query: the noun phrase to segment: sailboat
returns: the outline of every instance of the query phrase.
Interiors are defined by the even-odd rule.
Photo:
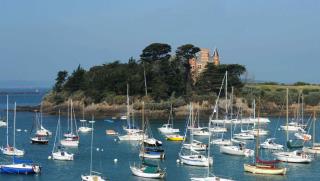
[[[10,164],[0,165],[0,171],[1,173],[12,174],[36,174],[41,172],[41,168],[38,164],[34,164],[33,161],[29,160],[25,160],[19,159],[15,157],[13,157],[13,161],[12,164]]]
[[[141,163],[138,165],[134,164],[129,166],[133,175],[140,177],[149,178],[164,178],[166,174],[165,169],[163,169],[156,165],[152,164],[146,162],[143,155],[141,157]],[[144,122],[145,118],[144,106],[144,102],[142,102],[142,127],[143,132],[145,130],[145,126]],[[142,150],[142,154],[144,154],[145,147],[144,149],[145,144],[141,144],[140,153]],[[143,136],[142,142],[144,142],[145,137]],[[144,135],[143,133],[142,135]]]
[[[61,144],[60,146],[61,132],[60,115],[60,109],[59,111],[59,117],[56,130],[54,143],[53,148],[51,154],[51,156],[49,156],[49,159],[58,160],[66,161],[70,161],[74,159],[74,154],[68,152],[64,150],[64,148]]]
[[[173,128],[173,107],[171,103],[171,107],[169,117],[167,123],[168,124],[164,124],[159,128],[158,129],[161,133],[166,134],[171,134],[178,133],[179,131],[179,129],[177,129]]]
[[[208,127],[200,127],[199,124],[200,120],[199,105],[198,106],[198,107],[195,118],[196,118],[193,124],[194,128],[197,121],[198,125],[198,129],[194,129],[193,131],[193,135],[196,136],[209,136],[210,132]]]
[[[195,150],[192,148],[193,138],[193,129],[190,129],[190,145],[191,143],[190,149],[188,149],[186,150],[184,146],[182,146],[180,151],[179,154],[179,158],[181,163],[193,166],[200,166],[207,167],[211,164],[213,163],[213,159],[211,157],[207,157],[199,152]],[[190,106],[189,117],[188,122],[194,123],[193,109],[193,106],[191,102]],[[186,127],[185,136],[186,138],[188,131],[188,130]],[[184,145],[184,141],[183,143],[182,145]]]
[[[34,144],[48,144],[49,141],[47,137],[48,136],[47,133],[42,132],[42,127],[40,123],[41,119],[41,115],[39,115],[36,111],[35,116],[35,123],[37,132],[36,130],[35,135],[35,136],[31,138],[31,143]]]
[[[24,151],[24,150],[17,149],[15,143],[15,139],[16,123],[16,102],[15,104],[14,113],[13,130],[13,146],[12,148],[9,144],[9,130],[8,125],[9,127],[8,116],[8,99],[8,95],[7,97],[7,124],[6,137],[7,143],[5,147],[2,147],[0,148],[3,154],[11,156],[23,156],[25,152]]]
[[[81,124],[79,128],[78,127],[78,132],[84,133],[88,133],[88,132],[92,131],[92,128],[88,127],[87,124],[87,120],[85,120],[84,115],[84,110],[85,108],[83,104],[82,119],[80,121]]]
[[[310,163],[312,160],[311,156],[305,152],[301,150],[297,150],[293,151],[288,151],[278,152],[274,153],[274,157],[275,156],[277,160],[285,162],[298,163]],[[288,87],[287,89],[287,93],[286,102],[287,108],[286,106],[287,112],[286,110],[286,115],[287,127],[288,125],[288,121],[289,117],[288,108]],[[286,129],[287,144],[287,148],[291,148],[289,147],[290,142],[288,142],[289,137],[288,132],[290,130]]]
[[[52,135],[52,131],[51,133],[48,129],[44,128],[42,122],[43,124],[43,116],[42,107],[42,103],[40,106],[40,119],[39,117],[40,121],[40,125],[37,125],[37,127],[36,136],[39,137],[50,136]]]
[[[130,109],[130,105],[129,88],[129,84],[127,84],[127,114],[125,118],[126,118],[127,122],[127,126],[126,126],[122,129],[125,129],[123,130],[130,134],[133,133],[138,133],[142,131],[143,130],[141,130],[135,126],[134,121],[134,119],[132,119],[132,124],[131,122],[131,118],[130,120],[132,109]],[[124,118],[123,116],[122,118]]]
[[[313,135],[312,146],[308,147],[303,147],[303,149],[302,150],[307,153],[316,154],[320,154],[320,143],[316,143],[315,140],[315,125],[316,119],[315,112],[314,110],[313,121]]]
[[[60,144],[63,146],[70,147],[78,147],[79,143],[79,136],[75,130],[74,132],[73,123],[74,121],[75,127],[76,127],[75,112],[74,114],[73,104],[72,99],[70,103],[70,108],[68,112],[68,126],[70,121],[70,130],[68,130],[69,132],[64,134],[65,139],[60,140]],[[70,116],[70,120],[69,118]],[[76,130],[76,128],[74,129]]]
[[[123,128],[126,133],[127,134],[121,135],[119,135],[118,138],[121,141],[140,141],[144,138],[143,137],[147,138],[147,135],[142,133],[144,132],[143,131],[137,128],[134,124],[133,114],[132,109],[130,109],[129,91],[129,85],[127,84],[127,120],[127,125],[124,127]],[[131,114],[132,116],[132,124],[131,121]]]
[[[141,144],[144,144],[143,149],[140,150],[140,152],[139,156],[141,157],[153,159],[164,159],[165,157],[165,151],[162,147],[162,142],[153,137],[152,132],[150,128],[149,121],[146,115],[144,128],[143,133],[144,134],[145,132],[148,137],[148,138],[142,140]]]
[[[231,179],[222,178],[210,173],[210,166],[209,164],[207,171],[207,173],[206,177],[191,177],[191,181],[234,181]],[[208,158],[210,158],[210,153],[211,147],[209,143],[208,148]],[[210,133],[209,138],[209,142],[210,144],[211,135]],[[209,128],[211,123],[212,122],[209,122]]]
[[[87,175],[81,175],[81,177],[82,181],[105,181],[105,180],[101,175],[100,177],[101,173],[93,171],[92,169],[92,165],[93,151],[93,133],[94,131],[92,131],[91,135],[91,144],[90,161],[90,173]],[[92,130],[93,130],[93,124],[95,123],[91,122],[92,126],[91,125]]]
[[[256,139],[256,147],[255,162],[252,164],[244,164],[244,171],[254,173],[252,174],[257,174],[276,175],[285,175],[287,170],[286,168],[279,167],[276,165],[278,161],[276,160],[268,161],[259,159],[259,135],[261,135],[258,132]],[[260,111],[258,109],[258,127],[259,125],[259,116]],[[259,132],[259,130],[257,131]]]

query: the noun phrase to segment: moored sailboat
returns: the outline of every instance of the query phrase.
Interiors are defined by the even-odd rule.
[[[8,129],[9,124],[7,124],[6,137],[6,139],[7,143],[5,147],[1,147],[0,150],[1,150],[3,154],[10,156],[23,156],[25,152],[23,151],[25,150],[21,150],[17,148],[16,147],[15,135],[16,127],[16,103],[13,105],[15,106],[14,111],[13,128],[13,146],[10,146],[9,143],[9,127]],[[9,123],[8,118],[8,95],[7,98],[7,123]]]

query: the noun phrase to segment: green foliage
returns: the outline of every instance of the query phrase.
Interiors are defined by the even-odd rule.
[[[65,71],[60,71],[58,72],[55,85],[53,89],[55,90],[53,91],[60,92],[61,92],[64,84],[68,75],[68,72],[64,70]]]
[[[319,91],[317,92],[310,92],[309,95],[305,96],[305,100],[304,98],[306,104],[309,105],[313,106],[318,105],[319,105],[320,101],[320,93]]]
[[[206,101],[212,102],[216,94],[220,87],[225,71],[229,71],[229,89],[232,85],[237,89],[243,86],[240,80],[241,74],[245,71],[245,67],[236,64],[215,66],[210,63],[194,87],[191,81],[189,60],[201,49],[190,44],[182,45],[176,49],[175,56],[171,57],[170,53],[171,49],[170,45],[161,43],[153,43],[144,48],[138,61],[130,57],[127,63],[123,63],[116,61],[91,67],[87,72],[79,65],[69,77],[66,71],[60,71],[57,76],[56,83],[53,91],[55,95],[52,99],[57,103],[62,102],[70,97],[85,102],[85,104],[104,102],[111,104],[122,104],[126,102],[126,96],[127,85],[129,85],[129,95],[133,98],[139,99],[144,98],[151,99],[147,102],[156,109],[160,107],[165,107],[170,101],[180,105],[190,101]],[[146,78],[148,96],[145,96],[145,76]],[[160,102],[167,102],[164,104],[157,104]]]
[[[297,86],[310,85],[309,83],[308,83],[299,81],[295,83],[292,85]]]

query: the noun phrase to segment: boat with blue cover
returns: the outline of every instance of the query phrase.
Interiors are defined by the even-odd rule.
[[[13,163],[11,164],[4,165],[0,165],[0,171],[1,173],[14,174],[33,174],[40,173],[41,169],[42,168],[38,165],[33,163],[33,161],[29,160],[25,160],[19,159],[14,157],[13,159]]]

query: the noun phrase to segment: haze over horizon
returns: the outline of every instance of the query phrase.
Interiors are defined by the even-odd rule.
[[[283,0],[255,1],[246,0],[238,1],[211,0],[195,1],[176,0],[152,1],[148,0],[134,1],[107,1],[99,0],[92,2],[82,0],[58,1],[45,1],[33,0],[27,1],[1,0],[0,5],[0,84],[7,81],[46,82],[51,86],[59,70],[66,70],[70,72],[80,64],[87,69],[92,66],[110,62],[116,60],[127,61],[131,56],[138,59],[142,49],[151,43],[157,42],[166,43],[172,46],[173,53],[177,47],[183,44],[190,43],[200,47],[213,49],[218,47],[221,58],[221,63],[236,63],[245,65],[250,74],[257,80],[290,83],[301,81],[315,83],[320,83],[318,71],[320,64],[320,23],[320,1]]]

